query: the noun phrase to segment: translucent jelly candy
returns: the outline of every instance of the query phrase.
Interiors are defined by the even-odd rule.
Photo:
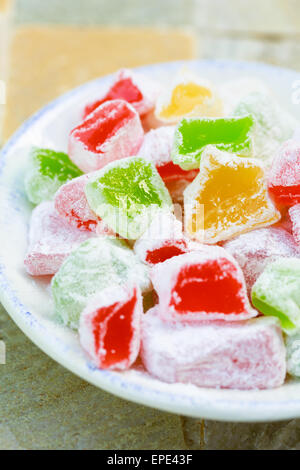
[[[265,315],[277,316],[281,323],[283,330],[287,333],[292,333],[300,328],[300,259],[295,258],[281,258],[268,265],[257,280],[252,289],[252,300],[253,304],[259,311]]]
[[[293,236],[297,244],[300,245],[300,204],[293,206],[289,209],[289,214],[292,224],[292,230]]]
[[[160,85],[146,77],[140,74],[135,73],[128,69],[121,69],[116,74],[113,82],[107,92],[102,97],[86,106],[84,112],[84,119],[99,106],[105,102],[110,100],[121,99],[131,104],[140,115],[144,115],[154,108],[160,89]]]
[[[190,324],[177,322],[167,323],[161,320],[164,315],[159,311],[159,307],[155,307],[142,317],[142,336],[141,355],[144,366],[150,374],[167,383],[188,383],[203,387],[227,388],[248,390],[253,389],[264,389],[277,387],[283,384],[286,372],[285,349],[279,323],[276,318],[260,318],[243,322],[203,322]]]
[[[178,125],[176,129],[172,154],[173,162],[185,170],[199,168],[199,163],[203,152],[207,145],[214,144],[219,150],[224,150],[246,156],[251,156],[252,150],[251,131],[255,120],[249,115],[241,118],[234,118],[230,117],[222,118],[183,118]]]
[[[61,152],[57,152],[49,149],[33,148],[30,153],[30,159],[29,166],[26,172],[25,179],[25,188],[28,199],[34,204],[38,204],[44,201],[52,199],[59,187],[68,181],[82,174],[78,167],[70,160],[67,154]]]
[[[269,190],[272,196],[279,205],[289,206],[300,203],[300,142],[296,140],[289,140],[282,145],[273,161],[269,176]]]
[[[139,149],[142,142],[144,133],[139,116],[133,107],[123,100],[112,100],[104,103],[88,116],[85,121],[72,130],[69,137],[69,154],[71,159],[85,172],[90,172],[101,168],[111,161],[134,155]]]
[[[253,285],[268,263],[272,262],[281,257],[287,257],[300,256],[300,250],[298,251],[297,245],[293,239],[292,235],[282,228],[272,228],[267,228],[259,229],[243,234],[232,240],[227,241],[223,246],[236,260],[239,264],[244,274],[248,291],[252,288]]]
[[[184,171],[180,166],[173,163],[171,156],[171,152],[173,144],[175,128],[174,126],[164,126],[154,130],[151,130],[145,135],[143,143],[138,153],[138,155],[154,163],[160,175],[165,182],[184,179],[190,181],[192,181],[198,173],[198,169],[195,171]]]
[[[150,265],[160,263],[174,256],[185,253],[189,251],[188,242],[185,238],[182,231],[182,223],[170,212],[161,212],[153,220],[146,231],[141,238],[137,240],[134,246],[134,251],[140,260]]]
[[[271,163],[277,150],[281,143],[291,138],[295,129],[300,124],[289,113],[282,109],[270,94],[259,92],[253,92],[243,97],[237,105],[233,112],[234,116],[242,116],[251,114],[254,118],[255,124],[252,135],[253,139],[255,152],[254,157],[264,160],[267,164]]]
[[[100,218],[95,215],[91,210],[88,204],[84,190],[86,185],[92,174],[92,173],[76,178],[62,186],[56,194],[55,197],[55,207],[60,216],[65,218],[70,224],[82,230],[89,230],[93,232],[95,231]]]
[[[229,321],[246,319],[256,316],[257,312],[251,309],[248,299],[243,274],[236,261],[221,247],[207,247],[203,250],[179,255],[153,267],[151,271],[151,280],[159,298],[160,310],[167,320],[193,321],[198,320],[213,320],[220,319]]]
[[[55,211],[53,202],[47,201],[37,206],[32,213],[30,225],[28,250],[24,261],[25,267],[28,273],[35,276],[46,275],[50,275],[56,273],[65,259],[69,256],[72,251],[91,236],[91,234],[81,232],[71,226],[63,219]]]
[[[184,72],[176,77],[170,88],[159,96],[156,107],[156,117],[163,122],[177,123],[183,116],[189,115],[206,116],[212,116],[214,117],[223,115],[223,104],[211,83],[205,79],[201,79],[187,72]]]
[[[140,326],[143,313],[142,298],[139,286],[128,287],[114,286],[105,289],[90,300],[80,317],[79,335],[81,344],[92,359],[96,366],[102,369],[113,369],[124,370],[129,368],[134,362],[138,355],[140,347]]]
[[[300,377],[300,333],[295,333],[295,334],[287,336],[286,341],[286,346],[287,366],[287,372],[292,375],[298,377]]]
[[[92,210],[113,230],[125,238],[134,240],[140,237],[147,228],[153,218],[159,210],[170,206],[172,202],[169,194],[163,182],[153,164],[140,157],[131,157],[111,163],[97,173],[86,185],[85,190],[88,202]]]
[[[91,296],[102,291],[104,288],[123,284],[129,282],[137,282],[143,292],[150,288],[150,283],[148,275],[148,268],[138,260],[126,243],[116,239],[100,237],[98,238],[92,238],[82,244],[75,250],[71,254],[62,265],[52,282],[52,289],[55,305],[55,310],[58,317],[60,317],[64,324],[77,328],[80,314],[86,306]]]
[[[264,170],[261,164],[256,159],[240,158],[228,153],[219,151],[213,147],[208,147],[201,158],[199,175],[186,189],[184,193],[185,221],[185,229],[191,237],[210,244],[229,239],[242,233],[264,226],[272,225],[280,219],[280,213],[276,209],[268,196],[267,187]]]

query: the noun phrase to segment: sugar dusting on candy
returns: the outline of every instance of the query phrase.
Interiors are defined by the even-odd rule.
[[[91,117],[89,123],[89,119],[77,127],[77,129],[74,133],[75,138],[79,134],[85,146],[90,151],[99,153],[103,153],[102,146],[103,142],[110,138],[117,133],[122,126],[126,125],[130,118],[134,117],[134,113],[128,106],[121,104],[116,109],[115,103],[107,103],[105,109],[105,115],[99,119],[96,126],[92,126],[94,122]],[[81,133],[81,135],[79,131],[85,131]]]
[[[112,286],[105,289],[100,293],[96,294],[88,303],[80,317],[79,335],[82,346],[99,368],[124,370],[129,368],[137,358],[140,347],[140,325],[143,312],[142,299],[140,288],[136,285],[129,286],[125,284],[124,286]]]
[[[139,150],[138,155],[154,163],[158,167],[167,163],[171,161],[171,154],[173,139],[174,138],[175,126],[164,126],[157,129],[151,130],[146,133],[142,144]]]
[[[300,377],[300,333],[295,333],[294,335],[290,335],[286,337],[286,346],[287,366],[287,372],[291,375],[298,377]]]
[[[165,321],[174,319],[182,321],[208,320],[219,320],[236,321],[250,318],[256,316],[257,312],[251,308],[247,297],[246,288],[242,272],[236,261],[222,248],[199,245],[199,249],[192,252],[174,257],[153,267],[151,271],[151,279],[154,287],[159,297],[160,312],[165,316]]]
[[[26,193],[29,200],[34,204],[38,204],[44,201],[52,200],[57,190],[65,183],[82,174],[81,170],[70,160],[67,154],[48,149],[33,147],[30,152],[28,166],[26,169],[24,184]]]
[[[167,323],[161,320],[165,315],[160,311],[161,307],[156,306],[144,315],[142,321],[142,337],[141,356],[146,370],[152,375],[165,382],[193,384],[202,387],[228,388],[245,390],[274,388],[283,384],[286,372],[285,351],[280,327],[275,318],[262,318],[239,322],[199,322],[191,323],[173,322]]]
[[[43,202],[34,209],[31,216],[29,235],[29,245],[24,261],[25,267],[28,273],[35,276],[56,274],[64,260],[69,256],[72,251],[91,236],[89,232],[84,233],[69,225],[67,221],[59,216],[54,207],[53,202]]]
[[[171,157],[175,128],[175,126],[164,126],[157,129],[151,130],[145,135],[142,145],[138,153],[138,155],[154,163],[160,175],[165,182],[175,180],[185,179],[191,182],[196,176],[199,171],[185,171],[180,168],[179,165],[174,164]]]
[[[136,73],[128,69],[120,69],[115,75],[113,82],[105,94],[97,100],[87,105],[84,110],[83,117],[85,118],[99,106],[105,102],[117,99],[121,99],[131,104],[140,115],[143,115],[151,111],[155,105],[157,97],[160,91],[160,85],[156,82],[141,74]]]
[[[88,202],[93,211],[100,216],[103,221],[113,230],[124,238],[134,240],[138,239],[147,228],[157,213],[164,208],[169,208],[172,202],[169,194],[154,165],[141,157],[131,157],[120,160],[111,163],[97,173],[86,185],[85,190]]]
[[[68,325],[76,329],[78,326],[79,316],[87,304],[91,296],[102,291],[105,287],[122,285],[126,282],[136,282],[140,287],[143,293],[149,291],[151,287],[148,271],[148,267],[139,261],[125,242],[117,239],[106,237],[95,237],[80,245],[76,250],[75,249],[65,261],[52,281],[52,293],[54,298],[56,314],[60,317],[64,324]]]
[[[60,216],[65,218],[70,224],[82,230],[96,231],[96,227],[100,219],[92,212],[88,204],[84,190],[86,184],[92,175],[92,173],[74,179],[70,182],[63,185],[55,195],[55,207]]]
[[[254,115],[255,125],[252,135],[254,142],[254,157],[264,161],[268,167],[271,163],[280,145],[288,139],[292,137],[294,130],[299,124],[293,116],[283,109],[282,109],[273,96],[267,93],[257,92],[253,92],[243,97],[234,110],[234,115],[241,116],[248,114]]]
[[[104,103],[100,106],[92,113],[84,121],[71,131],[69,138],[69,154],[71,159],[85,172],[93,171],[101,168],[111,161],[124,158],[135,154],[139,149],[143,139],[144,132],[138,114],[132,106],[123,100],[112,100]]]
[[[300,249],[300,204],[296,204],[298,205],[293,206],[289,209],[289,213],[292,224],[292,230],[293,236],[296,242],[299,246],[299,251]]]
[[[254,230],[250,232],[241,235],[232,240],[225,242],[223,246],[236,260],[243,271],[248,291],[249,292],[258,277],[263,271],[267,264],[281,257],[287,257],[300,256],[300,252],[291,234],[281,228],[275,228],[271,227]]]
[[[300,259],[295,257],[283,258],[279,258],[267,265],[263,272],[256,281],[252,289],[251,295],[253,304],[259,311],[265,315],[277,316],[285,333],[290,334],[297,332],[300,328]]]
[[[182,223],[176,219],[175,215],[169,211],[161,211],[152,221],[148,228],[141,237],[136,242],[134,246],[134,250],[139,259],[147,264],[152,265],[165,261],[165,260],[184,253],[188,251],[188,242],[185,238],[182,231]]]
[[[273,162],[269,175],[269,190],[277,203],[289,206],[300,203],[300,142],[296,140],[289,140],[281,146]]]

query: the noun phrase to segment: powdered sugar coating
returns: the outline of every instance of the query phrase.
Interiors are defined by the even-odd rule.
[[[253,304],[262,314],[277,316],[280,320],[282,328],[287,334],[292,334],[300,330],[300,259],[295,257],[288,258],[279,258],[273,262],[267,265],[263,272],[258,278],[253,287],[251,295]]]
[[[97,367],[111,369],[126,370],[133,364],[137,357],[140,349],[141,323],[143,312],[142,298],[140,288],[136,285],[126,285],[122,286],[115,286],[109,287],[94,296],[88,303],[80,317],[79,336],[81,345],[91,358]],[[118,311],[134,297],[134,303],[131,315],[130,327],[132,330],[132,336],[130,339],[130,350],[128,356],[124,359],[116,362],[108,367],[104,365],[107,352],[104,347],[104,339],[109,327],[108,323],[113,315],[118,315]],[[97,317],[99,310],[104,310],[112,307],[112,313],[99,321],[97,326]],[[95,330],[98,325],[101,330],[97,333]],[[99,341],[99,345],[95,344]]]
[[[89,230],[94,232],[100,219],[91,210],[88,204],[84,190],[86,183],[93,174],[93,172],[74,179],[68,183],[64,184],[58,191],[55,196],[55,207],[60,216],[65,218],[71,225],[83,230]]]
[[[147,228],[157,213],[166,207],[169,211],[172,204],[170,196],[164,184],[153,163],[147,161],[141,157],[129,157],[111,163],[96,173],[95,177],[91,178],[85,188],[87,199],[90,206],[110,228],[124,238],[132,240],[138,239]]]
[[[287,366],[287,372],[292,375],[298,377],[300,377],[300,333],[295,333],[297,334],[287,336],[286,339],[286,346]]]
[[[299,250],[300,248],[300,204],[296,204],[298,205],[292,206],[289,210],[289,214],[292,224],[292,231],[294,239],[299,246]]]
[[[87,242],[81,244],[64,262],[52,281],[52,292],[54,299],[56,314],[65,324],[77,329],[80,315],[87,304],[90,297],[109,286],[117,286],[129,282],[137,282],[143,293],[151,288],[148,271],[148,267],[140,262],[124,241],[111,238],[98,237],[89,239]]]
[[[155,307],[145,314],[142,321],[142,337],[141,356],[146,370],[152,375],[165,382],[172,383],[180,382],[194,384],[200,387],[230,388],[243,390],[272,388],[280,386],[284,381],[286,371],[285,352],[280,326],[274,318],[261,318],[243,322],[206,322],[189,324],[180,322],[166,323],[161,320],[163,313],[158,311],[160,307]]]
[[[142,144],[140,150],[139,148],[138,156],[142,157],[149,161],[151,161],[158,167],[171,161],[171,153],[173,142],[175,130],[175,126],[165,126],[152,130],[146,133]]]
[[[123,100],[112,100],[104,103],[88,116],[84,122],[72,130],[69,137],[69,155],[72,161],[83,171],[87,173],[101,168],[110,162],[133,155],[138,151],[143,140],[144,132],[140,120],[139,115],[133,107]],[[118,124],[106,134],[97,136],[97,132],[103,124],[110,120],[118,119]],[[92,135],[96,136],[96,143],[91,148],[87,143]]]
[[[147,263],[152,264],[148,259],[149,255],[150,254],[165,247],[172,247],[183,252],[188,251],[188,240],[184,237],[182,229],[182,223],[177,219],[173,213],[165,211],[161,211],[151,222],[148,228],[140,238],[135,242],[134,251],[140,260]]]
[[[55,210],[53,202],[43,202],[36,207],[32,212],[30,224],[28,249],[24,261],[25,267],[28,273],[35,276],[56,274],[64,260],[69,256],[72,251],[91,236],[91,233],[84,233],[70,226],[65,219],[61,218]]]
[[[229,115],[233,113],[235,108],[238,106],[239,102],[243,101],[247,96],[251,94],[256,93],[262,94],[267,96],[271,96],[271,92],[264,82],[256,77],[252,77],[250,76],[227,81],[222,84],[219,89],[221,98],[222,98],[224,105],[224,109],[225,115]]]
[[[292,137],[294,131],[299,124],[293,116],[279,106],[276,100],[269,94],[258,92],[254,92],[243,97],[234,110],[234,115],[239,116],[250,114],[254,117],[255,125],[252,135],[254,143],[254,152],[253,157],[258,158],[264,161],[266,165],[270,165],[279,147],[283,142]]]
[[[85,110],[84,117],[87,117],[87,108],[93,108],[98,102],[100,106],[104,100],[122,99],[130,103],[140,116],[144,115],[152,110],[155,106],[157,98],[161,90],[161,85],[155,81],[142,74],[138,73],[126,68],[118,70],[114,76],[113,81],[106,92],[94,102],[87,106]],[[126,88],[133,87],[136,89],[137,100],[132,96],[128,100]]]
[[[276,155],[274,159],[273,164],[270,170],[269,177],[269,188],[271,189],[278,186],[287,186],[287,187],[300,185],[300,141],[290,139],[281,146]]]
[[[220,247],[213,247],[199,244],[199,248],[194,251],[174,257],[154,266],[151,271],[151,278],[154,288],[158,295],[161,315],[165,315],[165,320],[169,320],[174,319],[182,321],[211,320],[219,320],[234,321],[246,319],[256,316],[257,312],[251,308],[246,291],[246,287],[242,271],[233,257]],[[185,311],[179,310],[178,303],[183,300],[177,296],[179,295],[175,288],[180,277],[186,274],[186,268],[211,266],[213,262],[219,267],[222,272],[222,279],[231,279],[235,281],[239,289],[232,294],[228,289],[224,295],[224,303],[229,304],[232,295],[239,300],[239,311],[234,310],[224,313],[226,311],[206,311],[205,307],[201,308],[201,297],[198,298],[199,311]],[[200,284],[206,280],[199,275],[194,279]],[[214,281],[217,289],[217,285],[218,278],[216,273]],[[184,282],[186,283],[191,281],[190,277]]]
[[[253,285],[268,263],[270,263],[281,257],[288,256],[286,257],[300,256],[300,252],[291,234],[281,228],[274,228],[272,227],[259,229],[246,233],[224,243],[223,247],[236,259],[244,274],[248,292],[250,292]]]

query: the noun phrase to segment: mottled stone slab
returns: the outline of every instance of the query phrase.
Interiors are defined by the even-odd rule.
[[[180,419],[178,416],[162,412],[126,401],[109,394],[85,382],[53,361],[41,351],[24,335],[7,315],[0,305],[0,324],[1,338],[6,342],[7,354],[6,365],[0,365],[1,392],[0,397],[0,449],[174,449],[185,449]]]

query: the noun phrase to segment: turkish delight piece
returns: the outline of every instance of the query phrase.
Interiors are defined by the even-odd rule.
[[[175,128],[174,126],[166,126],[151,130],[145,135],[142,145],[138,153],[138,155],[154,163],[162,179],[166,182],[177,180],[183,180],[192,181],[197,175],[199,170],[186,171],[172,161],[171,154],[173,144]]]
[[[58,191],[55,196],[55,207],[60,216],[66,219],[71,225],[80,229],[81,230],[87,230],[95,232],[97,225],[100,220],[91,210],[88,204],[84,190],[86,185],[92,174],[93,173],[83,175],[63,185]]]
[[[239,104],[241,102],[248,96],[254,94],[260,94],[268,96],[272,96],[271,90],[267,87],[265,82],[253,76],[251,77],[243,77],[223,82],[219,88],[220,96],[223,101],[224,105],[224,115],[232,115]]]
[[[299,204],[292,206],[289,210],[289,214],[292,224],[292,231],[294,239],[299,246],[300,246],[300,204]]]
[[[289,334],[293,333],[300,329],[300,258],[281,258],[267,265],[263,273],[259,276],[252,289],[252,303],[259,311],[265,315],[277,316],[281,323],[282,329]]]
[[[243,97],[237,105],[232,114],[240,117],[251,114],[253,117],[255,124],[252,131],[253,145],[254,152],[253,157],[263,160],[268,167],[271,164],[278,149],[282,143],[291,138],[295,130],[299,124],[297,120],[280,106],[270,93],[254,92]]]
[[[142,298],[139,286],[135,285],[131,286],[126,285],[109,287],[94,296],[88,303],[80,317],[79,336],[81,345],[92,359],[96,366],[102,369],[111,369],[126,370],[133,364],[138,355],[140,347],[140,329],[143,312]]]
[[[91,208],[107,225],[111,229],[116,233],[127,239],[137,240],[145,231],[159,210],[170,207],[172,203],[170,196],[165,186],[154,165],[141,157],[130,157],[109,164],[90,179],[85,188],[87,199]]]
[[[267,265],[272,262],[281,257],[287,257],[300,256],[300,252],[291,234],[281,228],[275,228],[271,227],[254,230],[241,235],[224,243],[223,246],[236,260],[243,271],[248,291],[249,292],[257,279]]]
[[[268,195],[266,178],[264,168],[257,159],[241,158],[226,152],[222,152],[209,145],[203,154],[200,163],[200,173],[186,189],[184,193],[185,221],[185,229],[189,236],[205,243],[212,244],[229,239],[251,230],[276,223],[281,217]]]
[[[24,262],[26,270],[29,274],[35,276],[56,274],[64,260],[69,256],[72,251],[92,235],[89,233],[84,233],[71,226],[62,218],[56,212],[52,201],[45,201],[37,206],[33,211],[31,217],[29,235],[29,245]]]
[[[289,140],[281,146],[277,153],[270,170],[268,184],[269,190],[272,196],[277,203],[284,206],[291,206],[300,203],[300,142],[296,140]]]
[[[283,384],[286,372],[285,349],[279,322],[274,318],[261,318],[240,322],[207,322],[187,324],[178,322],[166,323],[161,319],[164,315],[158,310],[162,307],[156,306],[144,315],[142,321],[142,334],[141,357],[146,370],[153,376],[167,383],[187,383],[202,387],[224,388],[245,390],[274,388]]]
[[[158,214],[153,220],[143,235],[135,242],[134,251],[140,260],[150,265],[156,264],[189,251],[189,243],[184,236],[182,230],[182,223],[177,219],[173,213],[164,211]]]
[[[133,155],[138,151],[143,140],[144,132],[138,114],[132,106],[123,100],[113,100],[104,103],[100,106],[92,113],[80,124],[71,131],[69,138],[69,154],[71,159],[83,172],[87,173],[101,168],[112,161]]]
[[[52,200],[57,190],[65,183],[82,174],[81,170],[70,160],[67,154],[49,149],[39,148],[33,147],[29,156],[29,165],[25,175],[25,189],[28,199],[34,204],[38,204],[44,201]]]
[[[234,321],[247,319],[256,316],[257,312],[251,308],[247,295],[243,274],[237,263],[223,248],[207,246],[200,251],[195,251],[174,257],[153,267],[151,271],[151,280],[159,298],[160,312],[164,315],[166,320],[194,321],[199,320],[219,320]]]
[[[164,122],[175,123],[179,121],[182,117],[189,115],[213,117],[222,116],[223,112],[223,104],[214,86],[208,80],[200,78],[186,71],[184,71],[177,76],[171,84],[158,98],[155,112],[158,119]]]
[[[288,335],[286,338],[286,346],[287,366],[287,371],[290,375],[298,377],[300,377],[300,333],[296,333],[292,335]]]
[[[118,286],[127,283],[137,283],[143,292],[150,290],[150,284],[148,272],[148,267],[137,259],[133,252],[124,241],[107,237],[91,238],[83,243],[75,250],[71,254],[64,262],[52,281],[52,292],[54,300],[56,316],[61,319],[64,324],[76,329],[78,325],[80,314],[86,306],[91,296],[101,292],[104,288],[115,286],[118,290]]]
[[[174,143],[172,153],[173,162],[185,170],[198,169],[203,152],[208,145],[213,145],[220,150],[231,152],[243,156],[252,156],[253,151],[251,133],[254,123],[252,115],[241,117],[233,117],[215,118],[197,117],[183,118],[179,123],[175,132]]]
[[[156,101],[161,89],[160,85],[156,82],[141,74],[132,71],[128,69],[120,69],[115,75],[112,83],[104,95],[95,101],[87,105],[84,110],[83,117],[85,118],[103,103],[111,100],[120,99],[124,100],[132,105],[133,108],[137,111],[140,116],[147,114],[155,107]]]

